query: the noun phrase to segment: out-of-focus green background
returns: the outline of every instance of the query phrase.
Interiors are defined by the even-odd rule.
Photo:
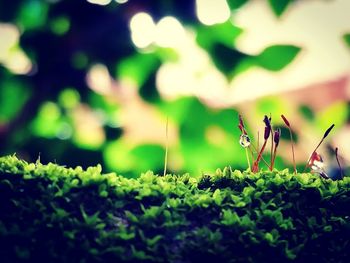
[[[263,130],[263,114],[271,115],[274,127],[282,127],[282,140],[276,166],[280,168],[291,167],[291,151],[288,131],[284,128],[280,115],[285,114],[292,124],[296,146],[297,163],[301,167],[330,124],[335,123],[336,127],[320,152],[326,156],[327,164],[334,165],[334,158],[331,149],[337,146],[343,162],[347,163],[350,152],[349,141],[350,53],[350,0],[314,0],[304,1],[282,0],[205,0],[179,1],[175,0],[155,1],[133,0],[28,0],[24,1],[0,1],[0,155],[15,153],[29,161],[35,161],[39,156],[42,162],[55,161],[60,164],[70,166],[81,165],[85,167],[101,163],[106,171],[114,171],[131,177],[150,169],[162,174],[165,144],[169,144],[168,170],[175,173],[188,172],[195,174],[209,172],[227,165],[242,169],[246,168],[245,153],[239,144],[238,113],[243,115],[254,144],[259,132],[261,145]],[[169,122],[167,140],[165,134],[167,117]]]

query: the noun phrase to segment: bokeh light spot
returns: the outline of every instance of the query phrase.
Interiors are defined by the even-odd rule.
[[[18,30],[17,27],[11,24],[0,23],[0,33],[1,37],[0,46],[0,59],[2,59],[7,56],[7,52],[8,53],[10,48],[14,46],[18,43],[19,35],[20,35]]]
[[[70,109],[75,107],[79,104],[80,98],[80,96],[77,90],[72,88],[67,88],[61,92],[58,99],[61,106],[65,108]]]
[[[89,71],[87,75],[87,81],[90,88],[96,92],[102,94],[108,94],[111,89],[112,80],[109,74],[108,70],[106,66],[101,64],[95,64]]]
[[[156,44],[162,47],[173,47],[177,46],[185,41],[185,31],[181,23],[175,18],[170,16],[166,16],[159,21],[156,26],[156,31],[155,40]]]
[[[32,131],[36,136],[48,138],[53,138],[57,136],[57,132],[60,124],[59,122],[61,115],[61,113],[59,107],[53,102],[48,101],[41,106],[37,116],[34,120],[31,127]]]
[[[220,23],[224,23],[226,21],[230,18],[230,9],[228,4],[226,0],[197,0],[196,3],[196,8],[197,16],[201,23],[205,24],[206,25],[212,25]]]
[[[47,21],[48,9],[48,3],[45,1],[31,0],[29,0],[24,2],[20,9],[17,19],[17,24],[18,24],[26,30],[35,29],[39,28],[45,25],[46,21]]]
[[[62,16],[64,17],[59,17],[52,21],[51,26],[51,30],[57,35],[63,35],[69,31],[70,27],[70,20],[66,17]]]
[[[136,47],[141,48],[145,48],[149,46],[154,40],[155,36],[155,28],[156,30],[155,24],[152,17],[148,14],[144,12],[141,12],[136,14],[131,18],[130,23],[131,37],[133,42]]]
[[[96,114],[92,110],[89,106],[85,105],[80,105],[79,107],[75,108],[72,115],[74,122],[75,131],[73,135],[73,140],[77,146],[85,149],[96,150],[100,148],[105,141],[105,134],[100,120]]]
[[[71,61],[72,65],[77,69],[84,69],[88,64],[88,58],[86,54],[82,52],[77,52],[73,54]]]
[[[4,24],[0,23],[0,34],[1,38],[0,45],[0,62],[10,71],[15,74],[27,74],[32,68],[31,62],[25,54],[20,48],[18,44],[20,35],[19,31],[17,27],[11,24]]]
[[[61,140],[65,140],[70,139],[73,133],[73,130],[70,124],[66,122],[62,122],[59,126],[58,129],[56,133],[56,137]]]
[[[39,112],[38,116],[46,119],[49,120],[57,120],[60,116],[61,115],[59,107],[55,103],[51,102],[47,102],[43,104]]]
[[[107,5],[111,2],[111,1],[112,0],[87,0],[89,3],[99,5],[104,5],[102,6]]]

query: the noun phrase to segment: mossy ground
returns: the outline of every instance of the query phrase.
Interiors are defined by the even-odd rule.
[[[350,262],[350,223],[349,219],[350,203],[350,176],[338,181],[325,180],[316,175],[304,173],[295,175],[285,170],[252,174],[227,168],[212,175],[206,175],[195,178],[188,175],[174,175],[158,176],[149,171],[136,179],[129,179],[113,174],[101,174],[101,166],[91,167],[85,171],[80,167],[73,169],[50,163],[46,165],[39,163],[29,164],[12,156],[0,157],[0,254],[1,262],[280,262]]]

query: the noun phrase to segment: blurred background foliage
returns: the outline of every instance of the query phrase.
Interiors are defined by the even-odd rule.
[[[288,131],[284,128],[280,115],[285,114],[292,124],[298,165],[302,167],[308,156],[331,123],[336,123],[336,129],[321,152],[327,156],[329,167],[335,163],[330,150],[338,145],[344,164],[349,160],[349,117],[350,21],[347,13],[350,9],[349,0],[195,0],[188,1],[100,0],[27,0],[23,1],[0,1],[0,155],[15,153],[31,162],[40,157],[43,162],[53,161],[68,166],[102,164],[107,170],[133,177],[149,169],[162,173],[165,145],[169,144],[169,172],[189,172],[195,174],[209,172],[227,165],[242,169],[246,168],[245,153],[239,144],[238,113],[242,113],[254,144],[258,143],[258,132],[263,133],[263,114],[271,114],[274,126],[282,128],[282,143],[276,167],[292,166]],[[169,121],[168,139],[165,134],[167,117]]]

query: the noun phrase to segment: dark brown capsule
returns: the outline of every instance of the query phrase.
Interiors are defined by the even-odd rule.
[[[282,113],[281,117],[286,125],[286,126],[290,127],[290,123],[289,122],[283,114]]]
[[[270,131],[271,129],[271,121],[270,123],[271,119],[272,118],[268,118],[265,114],[264,119],[265,120],[263,120],[265,124],[266,127],[269,127]]]
[[[282,130],[278,129],[274,132],[274,142],[276,146],[278,145],[280,140],[281,131]]]
[[[334,128],[335,124],[332,124],[326,131],[323,137],[323,139],[325,139],[333,128]]]
[[[266,126],[264,132],[264,140],[267,140],[269,138],[271,130],[271,127]]]

